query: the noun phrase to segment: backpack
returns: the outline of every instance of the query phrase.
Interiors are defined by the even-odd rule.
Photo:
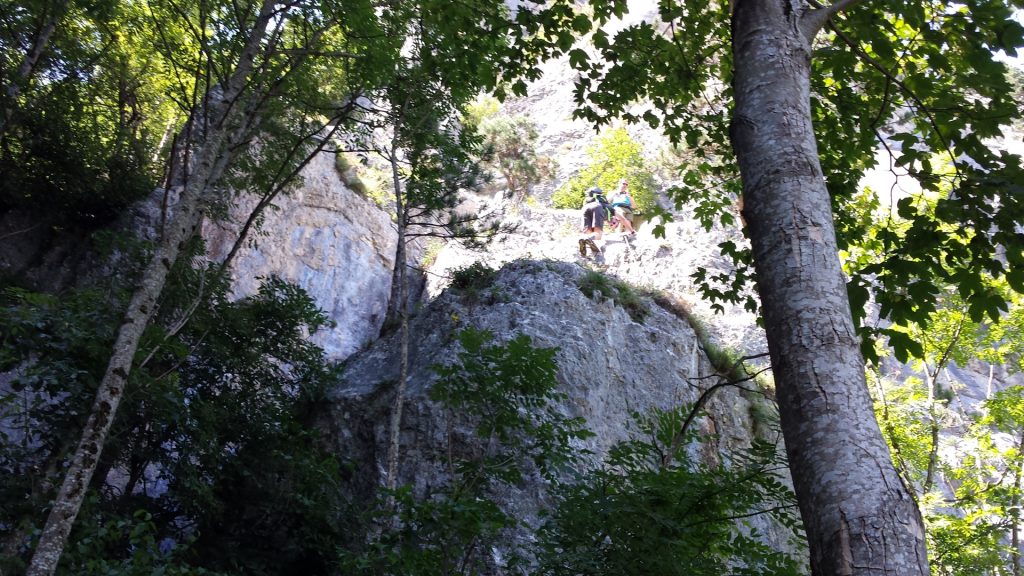
[[[597,193],[594,197],[601,205],[605,210],[606,214],[606,218],[609,219],[612,217],[613,211],[611,206],[606,197],[601,193]]]

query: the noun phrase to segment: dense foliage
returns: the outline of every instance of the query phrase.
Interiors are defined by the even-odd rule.
[[[115,2],[84,3],[47,1],[27,3],[3,2],[4,26],[0,27],[0,50],[3,121],[0,131],[0,210],[16,208],[45,209],[60,221],[82,222],[93,227],[108,221],[130,202],[150,193],[161,169],[153,166],[153,152],[159,147],[166,125],[174,119],[176,105],[165,96],[172,79],[163,73],[165,60],[145,48],[160,40],[141,5]],[[50,20],[60,27],[50,38],[48,49],[28,72],[23,46],[33,46]]]
[[[311,411],[334,376],[333,369],[307,337],[328,321],[302,290],[273,278],[266,279],[257,295],[233,303],[226,300],[226,285],[213,268],[182,266],[162,305],[165,326],[189,316],[178,332],[151,326],[140,354],[140,368],[132,372],[132,387],[103,456],[95,483],[61,570],[73,574],[147,574],[166,569],[171,573],[323,573],[332,560],[332,540],[340,538],[344,527],[331,511],[339,506],[337,461],[318,448],[317,433],[310,425]],[[55,297],[9,288],[4,292],[0,331],[3,347],[0,367],[16,375],[0,397],[5,417],[0,465],[3,479],[0,531],[5,545],[5,573],[16,570],[44,510],[62,458],[77,438],[106,359],[125,289],[116,282]]]
[[[577,481],[560,485],[557,490],[557,504],[540,533],[541,573],[551,575],[644,573],[712,576],[721,574],[798,575],[803,569],[793,557],[760,541],[764,535],[751,522],[756,519],[764,527],[766,517],[792,529],[798,527],[794,496],[779,477],[786,465],[775,443],[757,440],[749,449],[728,455],[732,462],[728,467],[718,457],[696,456],[693,442],[710,440],[693,435],[685,443],[676,439],[691,408],[687,406],[637,419],[636,439],[615,446],[604,465],[587,471]]]

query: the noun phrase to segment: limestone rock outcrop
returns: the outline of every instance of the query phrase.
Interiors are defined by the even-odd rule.
[[[525,333],[537,347],[557,347],[558,382],[567,399],[556,409],[568,416],[585,418],[594,435],[585,446],[601,459],[612,445],[630,437],[631,414],[673,408],[694,400],[718,379],[691,326],[685,320],[649,301],[649,312],[642,323],[634,321],[626,310],[609,300],[584,296],[577,284],[587,271],[574,263],[520,259],[503,267],[486,293],[472,298],[450,289],[433,300],[411,320],[410,371],[400,437],[399,484],[411,485],[415,493],[425,496],[446,481],[449,417],[458,420],[427,395],[436,378],[430,366],[455,362],[459,349],[455,334],[467,326],[491,331],[499,343]],[[388,448],[388,420],[399,374],[399,339],[395,333],[348,360],[341,385],[330,393],[325,427],[338,455],[356,462],[353,485],[368,492],[382,483]],[[709,462],[728,461],[731,451],[749,446],[755,430],[753,414],[763,407],[763,397],[726,386],[714,394],[699,425],[702,431],[714,434],[712,442],[692,446],[692,457]],[[535,478],[501,497],[501,506],[531,527],[539,524],[537,513],[545,498],[545,483]],[[777,546],[785,546],[786,536],[767,521],[757,527]],[[463,434],[460,441],[474,442],[472,434]],[[519,537],[529,539],[528,529]]]
[[[455,244],[449,245],[439,252],[427,277],[427,297],[436,296],[447,286],[452,271],[480,261],[494,267],[519,259],[539,259],[575,263],[593,267],[638,287],[667,291],[686,300],[699,318],[712,328],[712,338],[720,345],[752,355],[768,351],[763,331],[756,323],[756,316],[737,305],[725,304],[725,314],[716,314],[709,303],[702,300],[692,274],[701,266],[713,273],[731,274],[731,262],[719,255],[717,245],[724,240],[743,242],[737,231],[718,227],[707,232],[693,216],[685,211],[677,212],[675,221],[665,224],[665,237],[654,237],[654,222],[640,224],[636,235],[628,238],[617,232],[607,232],[597,243],[603,251],[598,257],[580,258],[578,245],[581,223],[579,211],[522,206],[517,209],[507,207],[504,222],[514,228],[514,233],[498,236],[483,250],[469,250]]]
[[[390,291],[397,236],[389,215],[373,202],[346,187],[335,166],[333,154],[319,154],[301,172],[301,182],[293,191],[277,198],[257,233],[241,247],[231,266],[233,295],[240,298],[255,293],[262,278],[273,275],[294,283],[306,290],[335,325],[312,336],[332,360],[342,360],[377,337],[383,322]],[[214,260],[222,260],[230,250],[244,221],[257,201],[254,196],[242,194],[227,223],[207,224],[203,232]]]

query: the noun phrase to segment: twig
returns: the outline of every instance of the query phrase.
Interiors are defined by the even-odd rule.
[[[29,227],[21,230],[17,230],[0,236],[0,240],[4,240],[11,237],[29,232],[41,226],[43,223],[37,223]]]

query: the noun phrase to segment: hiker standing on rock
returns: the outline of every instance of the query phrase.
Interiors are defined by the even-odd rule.
[[[588,245],[595,254],[601,253],[595,241],[602,238],[604,224],[607,214],[607,202],[598,187],[593,187],[588,190],[586,201],[582,208],[584,238],[579,239],[579,249],[581,256],[586,256],[586,249]]]
[[[611,205],[614,214],[613,216],[614,222],[622,226],[625,234],[634,235],[635,231],[632,224],[633,212],[633,202],[628,190],[628,181],[623,178],[620,182],[620,189],[612,198]]]

